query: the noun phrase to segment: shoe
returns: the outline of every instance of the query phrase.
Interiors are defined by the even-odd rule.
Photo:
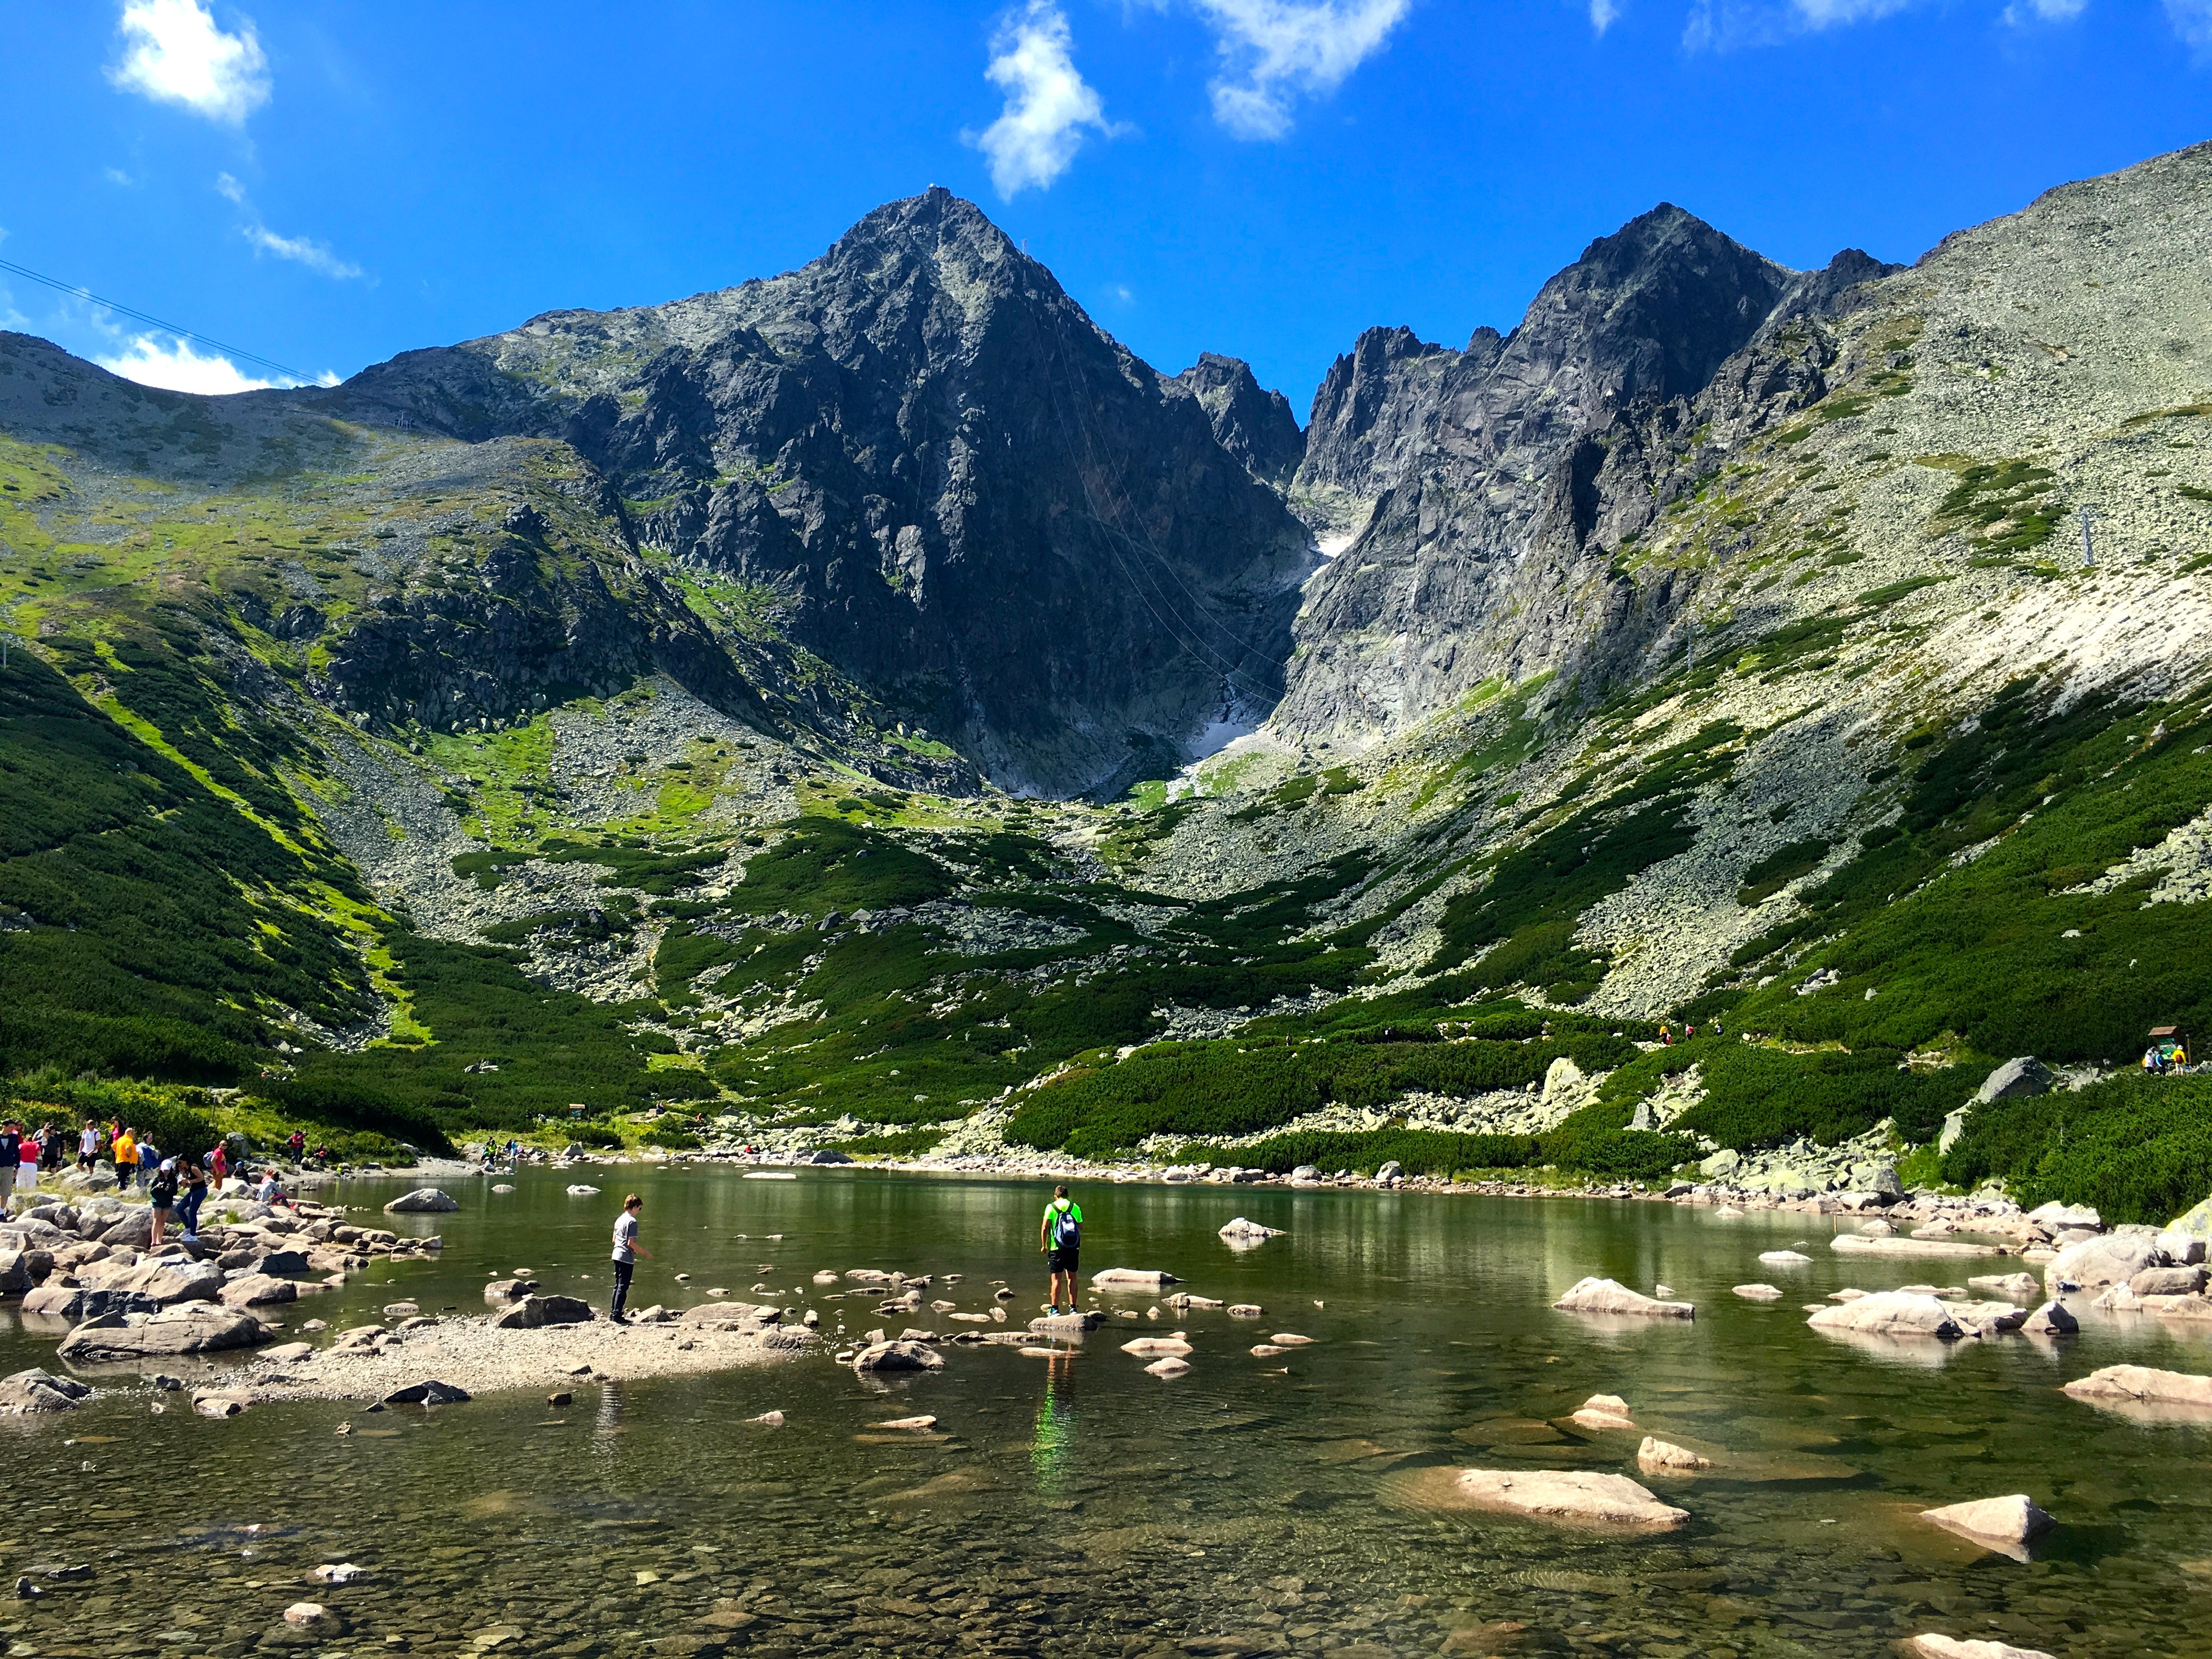
[[[1045,1310],[1048,1316],[1056,1317],[1060,1316],[1060,1310],[1057,1304],[1047,1304]]]

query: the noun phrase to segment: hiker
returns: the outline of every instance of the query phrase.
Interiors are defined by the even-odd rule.
[[[122,1126],[112,1142],[112,1158],[116,1174],[118,1191],[126,1190],[131,1187],[137,1173],[137,1148],[134,1131],[130,1126]]]
[[[208,1174],[197,1159],[180,1159],[183,1180],[183,1191],[176,1207],[176,1213],[182,1225],[184,1241],[190,1243],[198,1243],[198,1219],[209,1190]]]
[[[49,1172],[58,1171],[64,1160],[63,1137],[59,1130],[49,1122],[42,1130],[41,1136],[43,1149],[40,1163],[41,1167]]]
[[[639,1212],[643,1200],[635,1192],[625,1196],[622,1210],[613,1227],[611,1252],[613,1285],[610,1315],[611,1323],[628,1323],[624,1310],[637,1260],[641,1256],[650,1259],[653,1253],[638,1243]]]
[[[1712,1035],[1716,1039],[1724,1036],[1724,1028],[1723,1019],[1717,1015],[1712,1022]]]
[[[0,1124],[0,1210],[5,1210],[7,1200],[15,1184],[22,1141],[21,1126],[12,1120]]]
[[[1059,1286],[1063,1275],[1066,1280],[1068,1312],[1079,1312],[1076,1285],[1082,1217],[1080,1207],[1071,1199],[1066,1184],[1056,1185],[1054,1197],[1046,1207],[1040,1225],[1040,1251],[1048,1255],[1049,1292],[1048,1314],[1057,1316],[1060,1312]]]
[[[218,1188],[228,1177],[228,1163],[225,1144],[219,1140],[211,1151],[208,1165],[212,1181]]]
[[[282,1188],[277,1170],[273,1165],[265,1170],[264,1178],[253,1192],[257,1202],[273,1207],[280,1205],[289,1208],[289,1201]]]
[[[1670,1028],[1668,1023],[1662,1021],[1659,1027],[1659,1039],[1662,1046],[1671,1047],[1673,1039]]]
[[[305,1150],[306,1138],[302,1131],[295,1128],[289,1138],[287,1145],[290,1157],[295,1165],[299,1164]]]
[[[32,1192],[39,1187],[40,1165],[44,1157],[46,1144],[53,1139],[51,1125],[44,1127],[40,1135],[24,1134],[18,1149],[19,1164],[16,1188],[19,1192]]]
[[[88,1174],[92,1171],[100,1141],[100,1134],[94,1121],[87,1119],[79,1139],[78,1170],[81,1173]]]
[[[2154,1043],[2145,1050],[2141,1063],[2146,1073],[2155,1073],[2162,1069],[2162,1057],[2157,1045]]]
[[[149,1179],[148,1189],[151,1207],[151,1224],[149,1249],[159,1250],[163,1242],[166,1227],[173,1214],[179,1184],[175,1161],[170,1158],[158,1164]]]

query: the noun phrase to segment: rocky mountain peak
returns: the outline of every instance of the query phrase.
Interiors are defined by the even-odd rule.
[[[1304,440],[1287,398],[1278,390],[1263,390],[1244,361],[1206,352],[1176,379],[1194,394],[1208,414],[1216,440],[1260,480],[1279,489],[1286,484],[1304,456]]]

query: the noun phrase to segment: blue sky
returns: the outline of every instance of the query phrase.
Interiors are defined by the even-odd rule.
[[[414,4],[403,0],[87,0],[63,6],[13,3],[0,19],[0,257],[310,375],[347,374],[403,349],[492,332],[550,308],[651,303],[802,264],[871,206],[939,182],[979,202],[1113,332],[1169,373],[1209,349],[1244,356],[1303,413],[1321,374],[1364,325],[1401,323],[1456,345],[1480,323],[1510,328],[1545,277],[1622,220],[1667,198],[1788,264],[1819,264],[1844,245],[1910,260],[1948,231],[2021,206],[2040,190],[2212,136],[2212,0],[1565,0],[1484,6],[1440,0],[1023,0],[1018,4]],[[270,371],[170,335],[0,270],[0,320],[148,377],[215,390]]]

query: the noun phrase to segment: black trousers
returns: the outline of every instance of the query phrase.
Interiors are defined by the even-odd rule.
[[[616,1261],[612,1263],[613,1289],[611,1304],[611,1316],[618,1316],[623,1312],[630,1288],[635,1264],[632,1262]]]

